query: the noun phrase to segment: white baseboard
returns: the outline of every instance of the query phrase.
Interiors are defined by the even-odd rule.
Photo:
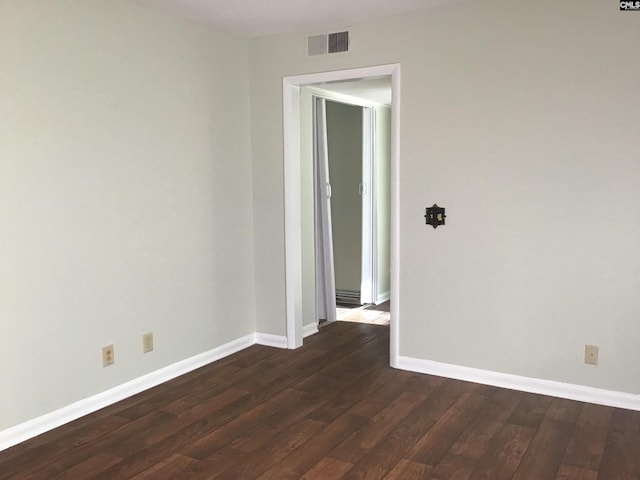
[[[256,333],[255,336],[255,343],[261,345],[273,347],[286,349],[288,348],[287,337],[270,334]]]
[[[318,328],[318,324],[316,323],[313,323],[303,326],[303,338],[305,338],[314,334],[318,333],[319,329]]]
[[[378,305],[387,301],[390,300],[390,291],[387,291],[377,295],[375,300],[375,304]]]
[[[563,398],[602,405],[640,411],[640,395],[553,381],[496,372],[407,357],[400,356],[397,360],[396,367],[400,369],[450,378],[527,392]]]
[[[196,369],[244,349],[256,343],[256,337],[253,333],[213,349],[160,369],[90,397],[76,402],[57,410],[2,431],[0,431],[0,451],[4,450],[36,436],[89,414]]]

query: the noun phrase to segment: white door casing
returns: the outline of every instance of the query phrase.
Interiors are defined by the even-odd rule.
[[[390,75],[392,80],[391,170],[391,292],[390,365],[396,367],[399,354],[400,309],[399,260],[399,214],[400,208],[399,185],[400,164],[399,160],[400,118],[400,64],[384,65],[320,73],[283,77],[284,174],[285,230],[285,277],[287,344],[289,348],[299,348],[303,342],[302,297],[302,257],[300,167],[300,87],[327,82],[385,76]]]
[[[375,109],[371,107],[364,107],[363,111],[362,140],[362,179],[360,191],[362,198],[362,247],[360,301],[362,305],[374,303],[376,278],[376,255],[377,237],[375,229],[375,213],[374,209],[375,189],[374,167]]]

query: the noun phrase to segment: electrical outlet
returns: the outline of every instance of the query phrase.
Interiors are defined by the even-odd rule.
[[[110,345],[102,347],[102,355],[103,367],[106,367],[114,364],[115,359],[114,354],[114,347],[113,345]]]
[[[152,351],[154,349],[153,338],[153,332],[149,332],[144,334],[143,333],[142,340],[143,353],[147,353]]]
[[[594,345],[585,345],[585,358],[584,360],[585,364],[596,365],[598,364],[598,355],[599,351],[598,346]]]

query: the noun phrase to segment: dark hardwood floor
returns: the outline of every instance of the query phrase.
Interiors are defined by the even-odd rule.
[[[388,366],[388,327],[338,321],[305,340],[305,347],[294,351],[255,346],[0,453],[0,479],[300,479],[436,479],[627,480],[640,478],[640,413],[395,370]]]

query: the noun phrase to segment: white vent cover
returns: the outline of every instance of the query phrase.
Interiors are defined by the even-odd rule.
[[[349,32],[347,31],[333,33],[309,36],[307,38],[307,52],[308,56],[316,56],[349,51]]]

